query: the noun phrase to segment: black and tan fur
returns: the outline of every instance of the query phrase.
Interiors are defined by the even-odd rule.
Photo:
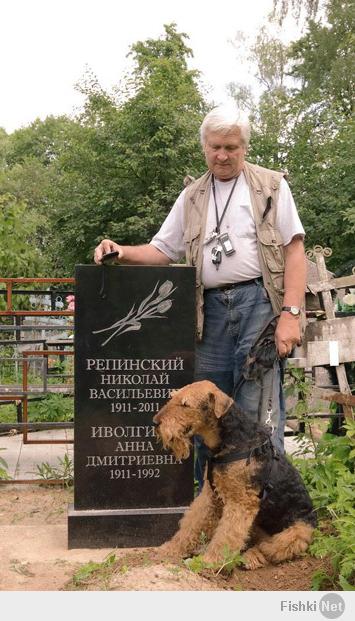
[[[175,557],[186,557],[198,552],[202,531],[209,542],[203,557],[206,563],[217,563],[223,561],[225,551],[242,552],[248,569],[252,569],[271,563],[277,563],[291,559],[305,552],[310,542],[316,521],[311,501],[298,472],[283,455],[276,455],[271,442],[269,430],[257,423],[250,422],[247,415],[241,412],[230,398],[209,381],[199,381],[174,392],[171,399],[154,418],[157,436],[161,439],[164,447],[171,450],[179,460],[188,457],[193,446],[192,441],[194,435],[199,435],[217,458],[210,477],[205,479],[201,494],[197,496],[181,520],[179,529],[172,539],[161,547],[161,553]],[[248,457],[227,463],[220,463],[222,457],[236,453],[248,453]],[[263,450],[257,449],[253,456],[253,449],[262,446]]]

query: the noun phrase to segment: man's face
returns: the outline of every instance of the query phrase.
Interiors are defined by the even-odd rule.
[[[204,148],[204,152],[208,168],[214,174],[216,178],[222,181],[227,181],[240,173],[243,168],[246,150],[246,148],[241,138],[240,131],[238,130],[229,133],[209,132],[206,137],[206,142]]]

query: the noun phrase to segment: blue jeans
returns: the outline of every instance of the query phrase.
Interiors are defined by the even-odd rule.
[[[238,406],[250,415],[251,420],[269,424],[272,428],[272,435],[275,446],[282,452],[284,443],[285,407],[282,387],[280,363],[276,360],[273,368],[265,370],[262,383],[251,379],[244,379],[243,368],[248,352],[262,330],[274,315],[268,295],[260,278],[247,284],[223,291],[216,289],[206,290],[204,296],[204,327],[203,340],[197,344],[195,381],[209,380],[216,384],[222,391],[234,398]],[[195,476],[201,489],[203,482],[203,475],[208,452],[200,437],[195,437]],[[272,401],[272,412],[268,411],[270,397]],[[239,383],[239,388],[235,395],[235,389]],[[241,377],[244,381],[240,385]]]

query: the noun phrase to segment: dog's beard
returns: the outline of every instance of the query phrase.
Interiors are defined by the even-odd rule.
[[[184,438],[173,438],[170,443],[169,449],[170,448],[174,454],[174,455],[177,460],[183,460],[188,458],[190,454],[191,443],[188,438],[182,437]]]
[[[160,436],[160,439],[165,449],[172,451],[174,455],[177,460],[183,460],[188,458],[190,454],[191,447],[191,443],[188,437],[175,437],[168,439],[170,440],[165,439]]]

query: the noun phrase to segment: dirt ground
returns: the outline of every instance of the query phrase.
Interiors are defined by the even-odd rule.
[[[308,555],[289,563],[252,571],[236,568],[228,575],[205,569],[202,573],[194,573],[183,564],[174,565],[156,560],[154,548],[117,549],[89,549],[67,550],[67,508],[73,497],[72,490],[49,486],[25,485],[1,485],[0,490],[0,591],[53,591],[76,590],[145,591],[218,591],[231,590],[254,591],[307,591],[311,589],[312,575],[318,570],[327,566],[328,562],[316,559]]]

